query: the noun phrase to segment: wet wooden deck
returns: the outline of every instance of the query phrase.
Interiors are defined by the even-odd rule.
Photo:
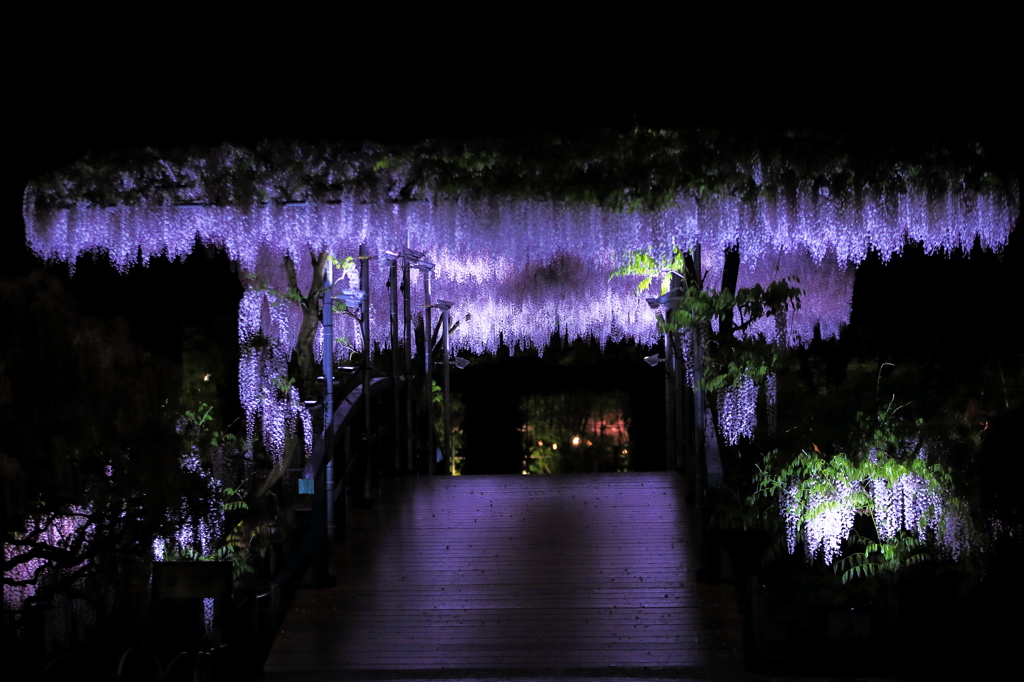
[[[380,506],[352,514],[348,539],[336,552],[337,588],[300,592],[288,613],[264,668],[269,679],[287,679],[306,673],[324,679],[375,672],[471,671],[482,676],[488,671],[602,671],[658,668],[730,675],[741,671],[740,621],[732,586],[697,584],[697,556],[690,540],[692,530],[679,476],[673,474],[612,474],[604,475],[418,478],[392,482]]]

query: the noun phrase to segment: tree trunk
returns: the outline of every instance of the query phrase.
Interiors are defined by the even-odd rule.
[[[722,291],[727,291],[735,297],[737,285],[740,260],[740,256],[737,244],[726,250],[725,254],[721,287]],[[731,309],[721,317],[719,329],[719,334],[724,337],[732,334],[734,330],[733,319],[733,313]]]
[[[290,257],[285,256],[285,266],[290,292],[299,296],[299,304],[303,315],[294,351],[297,368],[296,377],[300,396],[305,400],[318,398],[317,376],[321,375],[314,354],[314,341],[320,319],[320,300],[323,293],[324,275],[329,256],[326,251],[318,253],[311,251],[310,258],[313,269],[313,279],[309,290],[304,296],[299,288],[294,264]],[[325,338],[325,343],[331,342]]]

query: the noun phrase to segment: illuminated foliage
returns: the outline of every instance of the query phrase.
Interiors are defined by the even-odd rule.
[[[934,556],[929,548],[954,561],[977,544],[967,507],[954,487],[952,474],[941,462],[933,461],[920,437],[920,422],[908,433],[890,405],[874,417],[858,416],[867,428],[851,454],[823,455],[817,448],[799,453],[787,463],[780,463],[778,452],[767,456],[757,478],[758,490],[750,504],[756,504],[759,498],[772,500],[785,520],[787,545],[790,554],[802,543],[809,561],[819,558],[842,574],[843,581],[880,573],[892,573]]]
[[[742,437],[750,437],[757,423],[756,406],[760,388],[765,386],[769,405],[774,404],[774,380],[778,358],[777,346],[790,338],[783,331],[791,314],[799,311],[801,290],[784,281],[758,282],[733,292],[726,288],[716,290],[705,286],[707,275],[689,272],[684,253],[676,249],[671,259],[659,260],[644,251],[629,254],[626,264],[612,272],[611,278],[633,275],[643,277],[637,286],[637,293],[644,292],[658,277],[662,294],[668,293],[674,277],[680,284],[658,326],[662,332],[679,333],[690,387],[712,392],[717,400],[718,427],[728,444],[734,444]],[[699,382],[694,382],[695,343],[700,345],[703,377]]]

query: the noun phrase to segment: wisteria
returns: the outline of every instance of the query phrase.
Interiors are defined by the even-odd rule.
[[[299,308],[268,289],[248,289],[239,305],[239,340],[242,347],[239,369],[239,387],[241,403],[246,414],[247,434],[250,439],[254,437],[257,420],[262,426],[261,436],[267,451],[278,464],[283,460],[287,436],[298,422],[302,422],[305,451],[309,452],[312,447],[312,416],[303,403],[296,388],[288,383],[288,361],[297,336],[299,321],[295,319]]]
[[[628,250],[702,246],[710,271],[715,272],[714,255],[737,243],[746,264],[740,285],[797,275],[807,293],[802,309],[786,324],[788,343],[807,343],[818,324],[827,339],[848,321],[853,269],[873,248],[886,257],[899,252],[908,238],[919,238],[928,251],[969,247],[976,237],[992,248],[1004,244],[1015,217],[1014,208],[998,196],[986,194],[975,197],[953,196],[928,203],[923,195],[889,205],[848,207],[838,214],[808,199],[784,210],[769,211],[745,204],[726,211],[727,198],[697,204],[683,196],[674,206],[656,212],[625,214],[593,207],[510,199],[468,201],[232,207],[121,207],[25,210],[30,245],[40,256],[73,263],[81,254],[104,250],[120,270],[157,255],[180,257],[190,252],[197,240],[223,247],[244,272],[267,278],[275,289],[285,291],[280,262],[286,254],[295,258],[300,284],[310,282],[309,250],[351,255],[365,242],[373,255],[405,245],[428,251],[436,267],[435,294],[453,301],[475,317],[458,343],[471,350],[494,350],[501,335],[509,342],[544,346],[556,320],[570,337],[593,335],[603,342],[617,334],[648,341],[654,316],[633,298],[629,281],[607,282],[607,276]],[[386,310],[386,291],[377,290],[370,309],[375,318]],[[386,263],[380,258],[373,279],[384,282]],[[379,324],[373,341],[388,344],[386,330]]]
[[[779,471],[772,471],[770,456],[759,478],[761,490],[770,495],[777,495],[779,511],[785,520],[787,547],[791,554],[802,541],[808,560],[821,558],[827,566],[856,546],[847,544],[854,533],[854,522],[859,515],[872,521],[874,537],[860,538],[860,545],[875,543],[897,546],[904,535],[923,545],[932,541],[954,561],[971,546],[971,526],[964,503],[953,494],[950,474],[940,464],[930,464],[910,453],[890,453],[873,448],[861,462],[857,462],[842,454],[826,457],[816,452],[803,452]],[[904,561],[893,551],[894,562]]]
[[[172,537],[155,537],[152,544],[154,561],[183,558],[208,557],[213,556],[224,534],[225,514],[223,506],[216,502],[223,484],[214,477],[203,462],[197,447],[193,445],[179,460],[182,470],[199,478],[205,486],[205,495],[182,498],[179,506],[165,510],[166,518],[174,523],[175,531]],[[203,617],[205,632],[209,637],[214,631],[215,599],[203,598]]]
[[[60,570],[70,573],[78,566],[68,565],[58,568],[53,561],[45,556],[33,556],[31,549],[41,547],[50,548],[55,555],[75,556],[73,547],[90,540],[96,528],[90,520],[90,509],[82,507],[71,507],[66,514],[26,519],[25,531],[21,536],[25,541],[25,545],[16,542],[4,543],[3,560],[9,567],[4,573],[3,600],[6,610],[19,611],[28,599],[35,595],[39,579],[49,571]]]
[[[812,493],[807,507],[814,510],[805,520],[802,528],[809,560],[820,554],[826,565],[831,565],[833,561],[841,552],[841,545],[853,528],[856,512],[853,502],[853,493],[856,484],[843,481],[834,481],[832,489],[826,494]],[[786,522],[791,522],[788,516]]]
[[[107,178],[91,173],[28,186],[23,211],[29,246],[41,257],[73,264],[84,254],[102,252],[122,271],[157,256],[184,258],[198,242],[224,248],[249,285],[240,307],[241,393],[252,435],[258,417],[268,449],[280,460],[285,431],[310,417],[293,391],[280,385],[302,318],[293,302],[284,260],[294,263],[298,289],[307,292],[314,275],[311,254],[353,255],[364,244],[372,257],[369,307],[372,345],[389,346],[386,250],[409,247],[426,252],[433,263],[433,297],[453,301],[452,317],[461,321],[451,345],[473,352],[495,351],[499,345],[544,347],[555,330],[566,339],[593,338],[600,343],[627,338],[652,346],[658,339],[655,314],[634,293],[630,278],[607,279],[626,253],[642,249],[664,255],[701,245],[708,285],[720,278],[724,251],[737,246],[742,257],[738,287],[791,278],[803,289],[802,307],[747,331],[784,345],[807,345],[816,335],[833,339],[849,321],[855,267],[873,250],[887,260],[913,241],[929,252],[1004,246],[1017,217],[1017,180],[996,178],[971,155],[960,170],[884,161],[861,181],[815,149],[806,160],[735,143],[733,160],[721,153],[725,141],[651,132],[630,138],[626,147],[609,146],[607,160],[566,146],[564,161],[541,149],[548,171],[519,152],[503,157],[486,149],[459,151],[428,145],[405,151],[368,146],[342,153],[284,145],[251,153],[227,146],[201,156],[166,158],[152,155]],[[729,416],[728,440],[750,433],[755,392],[733,388],[720,398]],[[621,162],[622,186],[609,188],[598,180]],[[665,181],[666,159],[674,159],[679,177]],[[360,337],[343,319],[335,336]],[[799,147],[800,141],[782,137],[768,147]],[[414,301],[423,294],[415,277],[411,293]],[[638,155],[614,156],[632,144]],[[642,168],[648,157],[664,165]],[[648,199],[628,200],[631,189]]]
[[[766,417],[768,429],[773,436],[778,428],[778,413],[777,398],[778,394],[777,381],[777,375],[771,374],[766,378],[765,389]]]
[[[757,422],[756,409],[759,388],[749,376],[744,377],[740,385],[727,387],[718,391],[718,425],[727,444],[734,445],[743,437],[751,437]]]

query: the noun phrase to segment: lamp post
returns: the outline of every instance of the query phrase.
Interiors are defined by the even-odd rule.
[[[428,476],[433,475],[436,465],[434,454],[436,449],[432,439],[433,432],[431,420],[432,390],[432,371],[431,348],[432,341],[431,298],[431,275],[435,267],[433,263],[421,259],[413,266],[422,273],[423,281],[424,307],[423,349],[424,385],[423,391],[424,405],[424,414],[422,427],[424,436],[425,472]]]
[[[405,383],[405,429],[406,455],[406,469],[411,472],[416,470],[415,464],[414,437],[415,429],[413,412],[414,404],[411,386],[412,364],[412,325],[411,302],[411,266],[425,257],[424,253],[405,247],[399,252],[403,262],[402,268],[403,276],[402,286],[403,302],[404,369]]]
[[[371,384],[370,349],[370,313],[369,309],[370,277],[369,262],[371,258],[365,243],[360,245],[359,253],[360,311],[360,323],[362,354],[362,388],[364,407],[364,452],[367,470],[363,488],[368,500],[372,497],[372,491],[378,487],[378,463],[372,455],[371,435],[372,423],[370,392]]]
[[[361,367],[363,374],[364,409],[366,423],[366,441],[364,451],[368,467],[370,466],[369,435],[370,407],[368,397],[369,372],[368,349],[368,326],[369,318],[367,293],[363,290],[346,290],[339,291],[332,299],[344,303],[347,309],[358,309],[360,322],[362,329],[362,358]],[[335,490],[340,486],[341,503],[340,507],[342,519],[341,532],[344,537],[347,510],[346,499],[348,484],[347,477],[348,469],[347,462],[343,462],[340,473],[340,481],[335,482],[334,460],[333,455],[328,461],[327,467],[328,509],[333,520],[335,512]],[[361,255],[365,247],[360,247]],[[325,358],[327,344],[325,342]],[[330,344],[333,345],[333,337]]]
[[[389,264],[389,317],[390,321],[392,400],[392,465],[396,474],[402,470],[401,453],[400,444],[404,430],[401,418],[401,405],[398,380],[400,373],[399,348],[399,334],[398,289],[399,285],[398,272],[398,261],[401,257],[400,252],[390,251],[385,251],[385,258]]]
[[[324,386],[322,439],[326,461],[325,480],[320,484],[316,484],[317,472],[312,472],[312,489],[306,487],[306,491],[314,493],[313,516],[313,527],[320,536],[318,525],[324,522],[322,542],[316,542],[313,559],[313,582],[315,586],[324,586],[328,583],[331,570],[331,552],[336,532],[336,523],[333,493],[334,488],[333,417],[333,306],[334,302],[333,283],[333,259],[328,257],[324,275],[322,323],[324,336],[322,366]]]
[[[438,300],[434,305],[441,313],[442,392],[443,406],[444,441],[444,451],[449,460],[450,473],[453,477],[456,473],[452,439],[452,424],[450,382],[450,371],[449,330],[451,302],[444,300]]]

